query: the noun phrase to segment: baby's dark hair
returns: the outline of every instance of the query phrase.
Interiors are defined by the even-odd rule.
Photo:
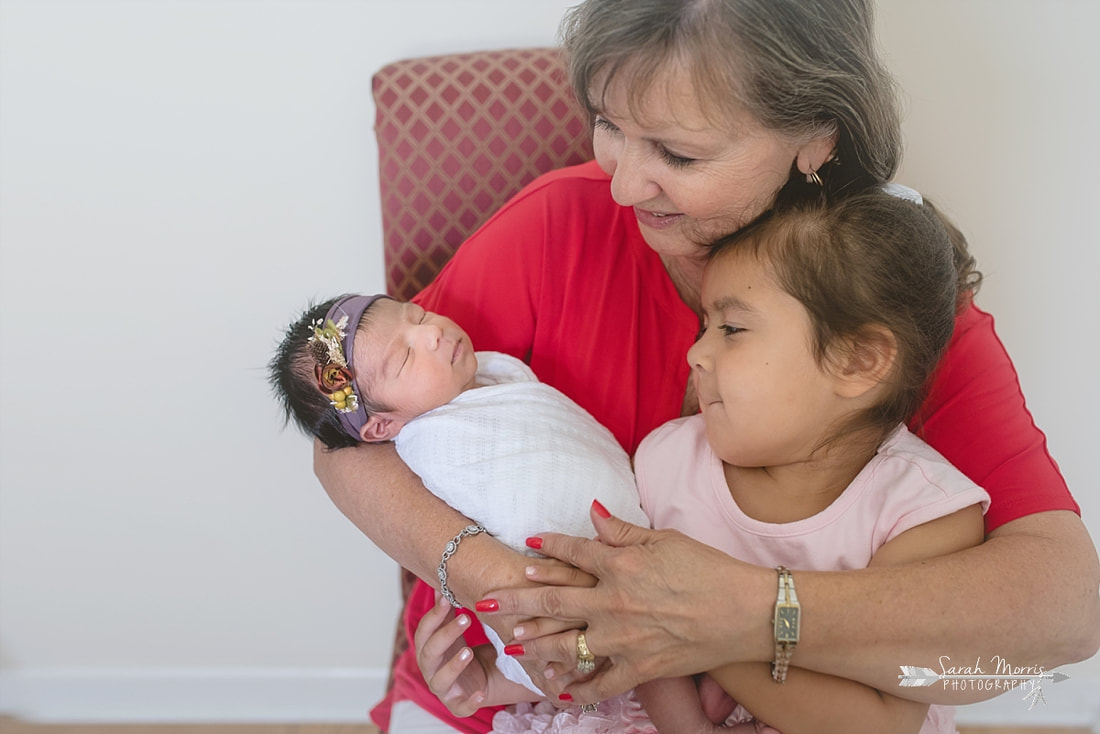
[[[329,397],[322,392],[315,376],[316,359],[313,355],[310,339],[313,335],[313,323],[323,320],[335,304],[348,296],[342,295],[319,304],[311,303],[301,315],[287,327],[285,334],[268,366],[269,381],[284,412],[284,424],[294,423],[304,433],[318,439],[329,449],[337,449],[356,445],[360,442],[352,438],[343,427]],[[368,415],[385,409],[372,403],[368,397],[357,391]],[[349,324],[347,328],[364,328],[370,312],[368,307],[358,325]]]
[[[744,229],[717,242],[711,252],[712,259],[731,252],[749,252],[768,264],[779,286],[802,303],[810,316],[815,359],[824,368],[835,367],[847,348],[872,336],[876,327],[888,329],[896,343],[896,360],[884,383],[888,386],[882,401],[838,427],[835,437],[857,431],[876,428],[883,439],[896,425],[913,417],[924,398],[926,387],[952,335],[956,313],[968,303],[981,279],[973,258],[965,250],[965,239],[953,236],[943,218],[928,202],[920,205],[876,189],[828,204],[818,196],[779,202],[775,208]]]

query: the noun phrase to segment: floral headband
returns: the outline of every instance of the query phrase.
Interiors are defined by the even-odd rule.
[[[341,425],[347,434],[357,441],[362,441],[360,431],[369,418],[356,390],[355,373],[352,363],[354,339],[363,314],[376,300],[389,297],[379,294],[370,296],[353,295],[340,298],[329,310],[324,319],[315,320],[311,325],[313,334],[309,339],[310,351],[315,361],[314,372],[318,388],[326,395],[337,412]]]

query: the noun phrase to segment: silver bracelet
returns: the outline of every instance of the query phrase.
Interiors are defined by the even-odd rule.
[[[463,538],[486,532],[488,531],[479,523],[466,526],[452,539],[448,543],[443,553],[437,570],[437,574],[440,584],[440,591],[443,597],[455,608],[460,608],[461,606],[447,585],[447,572],[446,565],[448,560],[456,553],[460,543]]]

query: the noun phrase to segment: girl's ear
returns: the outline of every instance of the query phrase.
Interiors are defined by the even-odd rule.
[[[871,325],[863,329],[860,334],[847,340],[845,345],[835,356],[834,363],[839,395],[851,398],[860,397],[880,384],[888,377],[896,361],[898,349],[896,338],[892,332],[883,326]]]
[[[400,431],[404,423],[385,413],[377,413],[368,417],[367,421],[360,430],[360,437],[363,442],[372,443],[392,440]]]

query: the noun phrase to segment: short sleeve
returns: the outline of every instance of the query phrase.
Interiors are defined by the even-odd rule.
[[[919,414],[910,424],[910,428],[989,494],[991,503],[985,519],[987,533],[1010,521],[1033,513],[1056,510],[1080,511],[1047,447],[1046,437],[1036,425],[1026,405],[1014,366],[995,331],[992,317],[971,304],[957,319],[955,333],[935,375],[927,398]]]

